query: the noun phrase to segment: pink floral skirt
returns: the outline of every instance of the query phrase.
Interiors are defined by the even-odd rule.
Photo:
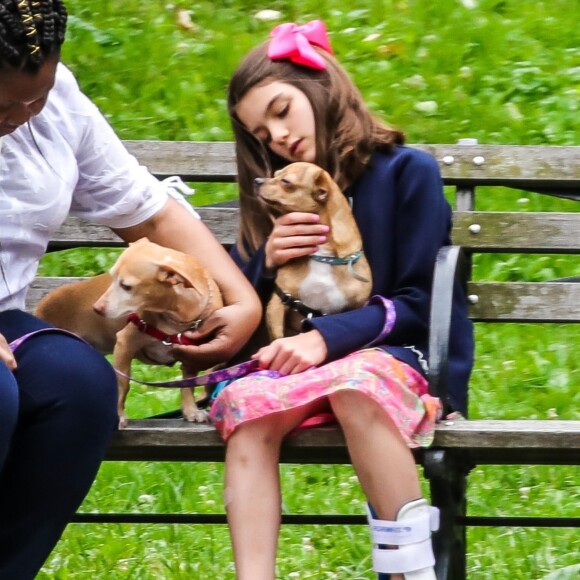
[[[352,389],[362,393],[374,400],[383,408],[398,428],[409,447],[428,447],[433,440],[435,422],[440,418],[441,406],[440,400],[429,395],[427,381],[415,370],[381,349],[375,348],[362,350],[322,366],[296,374],[276,378],[268,371],[259,371],[230,383],[217,397],[211,406],[210,419],[226,441],[239,425],[272,414],[299,407],[322,399],[341,389]],[[317,415],[306,420],[301,427],[312,426],[332,420],[332,415]]]

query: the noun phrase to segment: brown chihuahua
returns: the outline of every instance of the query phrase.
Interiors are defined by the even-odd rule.
[[[276,172],[273,178],[256,178],[254,192],[273,218],[291,212],[311,212],[319,215],[321,224],[328,225],[330,229],[325,243],[321,244],[316,254],[294,259],[279,267],[276,274],[275,291],[266,308],[266,321],[271,340],[295,333],[296,325],[291,323],[289,314],[296,311],[302,319],[315,315],[321,315],[349,310],[364,305],[370,295],[372,284],[370,268],[362,250],[362,239],[347,198],[327,172],[312,163],[295,162]]]
[[[134,358],[150,364],[172,365],[176,362],[171,351],[173,344],[188,344],[181,336],[184,331],[197,329],[210,314],[223,305],[221,293],[215,281],[194,257],[159,245],[143,238],[128,247],[118,258],[109,273],[57,288],[40,301],[34,314],[56,326],[76,333],[104,354],[113,353],[113,364],[118,373],[119,397],[118,401],[119,427],[126,428],[128,419],[125,408],[128,393],[131,362]],[[206,422],[206,413],[198,408],[191,388],[185,388],[181,391],[183,417],[192,422]]]

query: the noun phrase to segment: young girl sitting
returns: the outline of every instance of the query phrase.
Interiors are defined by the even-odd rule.
[[[438,165],[427,153],[404,146],[404,136],[371,116],[356,87],[333,57],[322,21],[313,21],[304,26],[284,24],[273,29],[270,40],[251,51],[235,71],[229,86],[229,110],[235,134],[240,190],[241,232],[233,255],[266,304],[272,293],[276,269],[293,258],[313,255],[326,239],[327,227],[317,223],[317,214],[295,212],[270,220],[253,192],[254,181],[294,161],[314,162],[329,172],[349,198],[373,275],[373,297],[362,309],[319,317],[305,317],[300,334],[276,340],[253,355],[263,370],[233,382],[217,395],[210,416],[227,443],[225,486],[225,499],[238,579],[274,579],[281,506],[278,462],[282,438],[307,420],[310,424],[331,413],[343,430],[354,468],[369,503],[368,517],[373,541],[373,568],[384,579],[435,580],[431,532],[435,527],[434,509],[422,497],[416,465],[410,448],[431,444],[435,422],[442,412],[440,400],[429,396],[426,378],[429,314],[433,270],[439,247],[450,243],[451,210],[444,197]],[[458,290],[454,306],[450,348],[449,393],[454,410],[465,412],[467,383],[472,363],[473,339],[464,298]]]

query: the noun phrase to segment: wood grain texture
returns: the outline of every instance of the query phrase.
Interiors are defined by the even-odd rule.
[[[468,184],[546,187],[560,187],[578,190],[580,182],[580,146],[538,146],[423,144],[412,144],[409,146],[429,152],[439,163],[445,183],[451,185]],[[153,173],[162,178],[177,174],[187,181],[235,181],[236,173],[235,150],[232,142],[179,142],[157,141],[125,141],[128,150]]]
[[[573,464],[580,461],[580,421],[524,420],[501,420],[486,419],[444,422],[437,425],[433,448],[444,448],[466,453],[479,463],[522,463]],[[188,423],[179,419],[130,420],[128,429],[115,432],[106,458],[115,460],[144,459],[167,461],[222,461],[224,454],[223,441],[213,426]],[[335,426],[325,426],[300,431],[286,440],[282,453],[282,461],[289,463],[349,463],[343,433]]]
[[[467,249],[479,252],[553,253],[580,253],[580,213],[502,212],[474,212],[454,212],[452,237],[454,243]]]

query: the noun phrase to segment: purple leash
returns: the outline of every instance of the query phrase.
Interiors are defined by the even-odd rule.
[[[164,382],[156,382],[144,381],[136,379],[119,371],[115,370],[117,374],[140,384],[157,387],[168,388],[182,388],[199,386],[216,383],[227,380],[237,379],[250,373],[259,370],[258,360],[248,360],[237,365],[196,376],[194,377]]]
[[[228,368],[218,370],[189,378],[163,382],[154,382],[138,380],[115,369],[114,369],[117,374],[137,383],[149,386],[168,388],[182,388],[200,386],[238,378],[259,370],[258,360],[249,360]],[[49,327],[37,330],[26,334],[12,341],[9,345],[13,352],[23,343],[30,338],[38,334],[53,333],[65,334],[87,343],[83,338],[69,331],[62,329]]]
[[[69,331],[63,329],[48,327],[33,331],[22,336],[16,339],[9,344],[10,349],[14,352],[20,345],[30,338],[34,336],[39,334],[54,333],[65,334],[75,338],[82,341],[86,343],[86,341],[81,337]]]

